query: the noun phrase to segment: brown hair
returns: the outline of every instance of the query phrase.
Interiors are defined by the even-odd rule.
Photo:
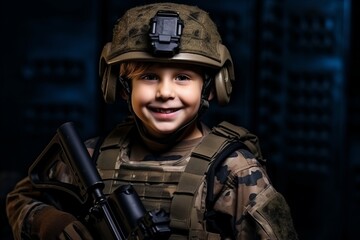
[[[120,76],[130,79],[133,79],[138,77],[143,73],[150,67],[151,67],[152,63],[138,62],[125,62],[121,64],[120,65]]]

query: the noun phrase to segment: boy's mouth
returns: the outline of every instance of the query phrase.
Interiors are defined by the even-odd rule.
[[[150,109],[154,112],[167,114],[175,112],[179,109],[176,108],[171,108],[167,109],[161,108],[152,108]]]

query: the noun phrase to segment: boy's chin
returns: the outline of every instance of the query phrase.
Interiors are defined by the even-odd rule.
[[[170,128],[172,129],[166,128],[160,128],[156,129],[156,130],[152,132],[152,136],[153,135],[158,138],[164,138],[169,136],[175,133],[177,129],[178,128]]]

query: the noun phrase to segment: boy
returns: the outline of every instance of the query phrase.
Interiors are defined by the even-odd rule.
[[[115,25],[112,42],[105,45],[100,61],[100,74],[102,78],[102,91],[106,102],[114,102],[120,97],[127,101],[132,118],[128,123],[121,124],[102,141],[98,138],[87,141],[88,152],[96,158],[98,170],[106,185],[104,192],[110,194],[121,185],[131,183],[137,191],[146,210],[163,209],[170,214],[171,239],[297,239],[287,204],[281,195],[273,188],[264,168],[251,152],[242,147],[230,153],[216,170],[212,179],[203,174],[194,181],[185,174],[194,170],[189,164],[191,152],[209,135],[210,131],[200,120],[201,115],[207,108],[211,99],[216,97],[220,104],[229,102],[231,90],[231,82],[234,78],[233,64],[228,50],[222,43],[215,25],[206,12],[196,7],[172,3],[157,3],[129,9]],[[48,193],[44,194],[26,178],[17,185],[7,198],[7,213],[16,239],[26,238],[45,239],[92,239],[91,233],[77,217],[76,209],[68,210],[61,209],[55,202],[60,200]],[[58,180],[72,182],[62,165],[54,174]],[[184,188],[195,186],[194,196],[181,195]],[[209,202],[207,194],[215,199]],[[185,186],[183,178],[188,180]]]

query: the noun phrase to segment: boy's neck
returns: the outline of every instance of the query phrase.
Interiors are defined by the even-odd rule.
[[[166,151],[181,141],[185,140],[189,140],[202,137],[201,124],[198,123],[197,119],[194,119],[185,127],[176,132],[162,138],[155,137],[149,134],[141,123],[141,122],[137,124],[138,131],[145,145],[151,150],[157,152],[162,152]]]

